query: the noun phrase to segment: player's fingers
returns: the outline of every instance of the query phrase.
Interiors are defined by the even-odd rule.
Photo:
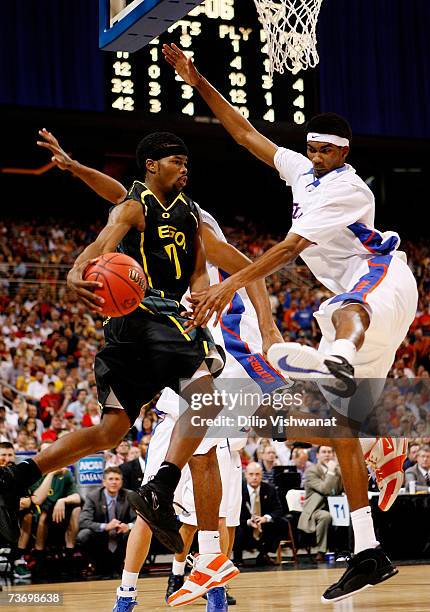
[[[36,144],[41,147],[48,149],[52,151],[54,151],[54,149],[51,143],[43,141],[37,141]]]
[[[185,56],[185,55],[181,49],[174,44],[176,43],[172,43],[171,46],[180,58],[184,58]]]
[[[102,283],[98,281],[88,281],[82,280],[80,281],[76,281],[76,286],[83,289],[91,295],[94,295],[94,291],[99,288],[103,288],[103,283]]]
[[[79,297],[88,300],[93,303],[99,305],[103,304],[105,302],[104,301],[103,297],[99,296],[93,292],[92,292],[76,286],[74,288]]]
[[[164,57],[165,57],[166,62],[170,64],[173,67],[175,67],[176,63],[176,61],[169,56],[165,55]]]

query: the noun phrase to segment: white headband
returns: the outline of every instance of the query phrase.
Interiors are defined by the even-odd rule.
[[[307,133],[307,142],[326,142],[340,147],[344,147],[349,146],[349,139],[330,134],[322,134],[313,132]]]

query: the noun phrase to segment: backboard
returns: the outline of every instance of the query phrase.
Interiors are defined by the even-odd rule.
[[[99,49],[110,51],[124,51],[133,52],[143,47],[166,30],[173,24],[190,12],[193,8],[202,2],[202,0],[99,0]]]

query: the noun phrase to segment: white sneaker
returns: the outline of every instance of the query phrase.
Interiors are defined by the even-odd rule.
[[[378,487],[380,491],[378,503],[380,509],[386,511],[391,507],[395,500],[403,483],[404,478],[403,465],[407,455],[407,439],[401,438],[383,437],[385,438],[378,438],[373,446],[364,456],[368,465],[374,470]]]
[[[168,597],[167,602],[170,607],[178,607],[186,605],[203,596],[210,589],[214,587],[224,586],[227,582],[236,577],[240,572],[226,555],[219,553],[214,554],[198,554],[193,559],[193,569],[181,588]]]
[[[268,360],[275,369],[288,378],[293,380],[322,379],[326,378],[331,379],[330,384],[322,385],[324,389],[339,397],[349,397],[353,395],[356,389],[356,384],[354,380],[354,369],[345,358],[338,356],[326,355],[311,347],[288,342],[286,343],[276,343],[271,346],[268,352]]]

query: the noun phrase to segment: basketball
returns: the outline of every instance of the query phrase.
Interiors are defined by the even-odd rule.
[[[140,265],[131,257],[121,253],[114,252],[101,255],[86,268],[83,279],[87,281],[97,281],[103,283],[103,287],[95,290],[96,294],[104,298],[105,302],[102,306],[104,316],[117,317],[127,315],[137,308],[145,294],[147,284],[145,275]]]

